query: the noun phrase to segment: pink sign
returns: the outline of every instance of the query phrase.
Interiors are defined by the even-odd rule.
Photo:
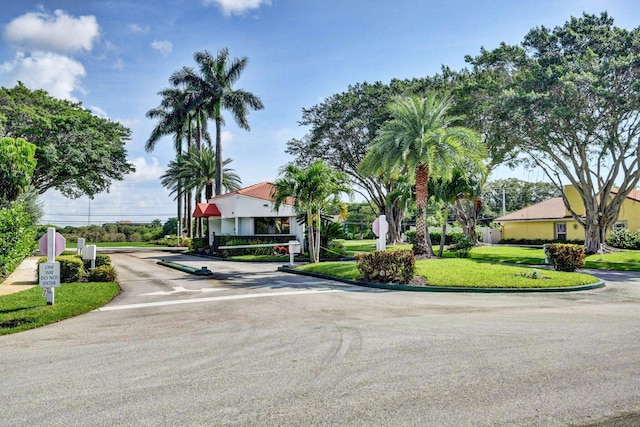
[[[66,240],[60,233],[56,232],[55,235],[55,252],[54,256],[59,256],[66,248]],[[48,241],[48,237],[46,232],[39,240],[39,251],[45,255],[48,255],[47,251]]]

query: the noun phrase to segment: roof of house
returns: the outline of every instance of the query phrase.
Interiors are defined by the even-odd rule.
[[[636,202],[640,202],[640,190],[638,189],[634,189],[627,195],[627,199],[629,199]],[[611,193],[617,194],[618,190],[619,189],[613,189],[612,188]]]
[[[497,218],[493,221],[499,222],[508,221],[518,221],[549,220],[571,218],[573,217],[567,213],[562,197],[556,197],[544,201],[524,208],[519,210]],[[628,194],[627,199],[640,203],[640,190],[634,189]],[[617,194],[618,189],[612,189],[611,193]]]
[[[561,219],[568,217],[564,203],[561,197],[555,197],[530,206],[508,214],[495,219],[496,222],[505,221],[517,221],[538,220]]]
[[[217,198],[226,197],[232,195],[240,195],[260,199],[269,201],[273,202],[274,200],[272,195],[274,190],[274,184],[270,182],[262,182],[241,189],[220,195],[216,196],[210,200],[214,200]],[[294,202],[292,198],[287,198],[283,203],[289,205],[294,205]]]

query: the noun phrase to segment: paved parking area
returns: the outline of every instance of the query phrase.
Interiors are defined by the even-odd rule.
[[[461,426],[532,425],[638,425],[640,418],[640,274],[606,273],[607,288],[566,294],[460,294],[393,292],[349,286],[333,282],[276,272],[273,264],[229,263],[149,251],[114,254],[124,292],[104,308],[73,319],[23,333],[0,337],[3,383],[0,389],[3,425],[449,425]],[[159,258],[166,258],[197,267],[206,266],[216,274],[212,277],[198,277],[155,264]]]

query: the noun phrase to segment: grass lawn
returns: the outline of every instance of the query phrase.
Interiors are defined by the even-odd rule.
[[[588,274],[559,272],[550,270],[499,264],[468,259],[449,258],[451,259],[433,259],[416,261],[416,275],[427,277],[428,285],[437,286],[460,287],[495,288],[544,288],[565,287],[592,284],[600,280]],[[350,279],[356,279],[360,276],[355,262],[324,262],[326,263],[309,264],[299,267],[299,269]],[[534,271],[538,278],[531,278]]]
[[[42,295],[42,288],[37,286],[24,291],[0,297],[0,335],[8,334],[23,331],[52,323],[88,312],[104,305],[113,299],[121,290],[115,282],[100,283],[84,282],[63,284],[55,290],[55,300],[53,305],[47,305],[46,300]]]

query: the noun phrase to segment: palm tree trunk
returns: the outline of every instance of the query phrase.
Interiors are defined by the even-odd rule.
[[[428,195],[428,189],[427,185],[429,177],[429,171],[427,167],[421,164],[417,167],[415,172],[416,184],[416,240],[413,246],[414,255],[418,257],[432,257],[433,253],[431,247],[426,224],[426,214]]]
[[[216,146],[215,150],[216,158],[215,184],[215,196],[220,195],[222,191],[222,174],[223,164],[222,157],[221,134],[221,117],[217,114],[215,119],[216,127]]]

